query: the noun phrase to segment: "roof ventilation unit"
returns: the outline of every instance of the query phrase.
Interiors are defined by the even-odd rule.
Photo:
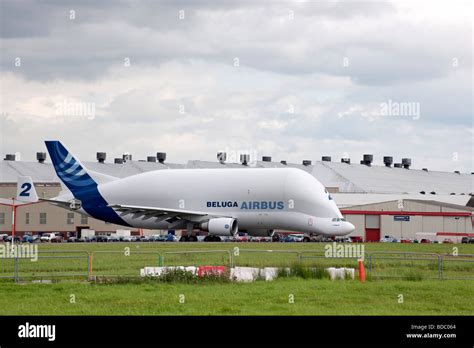
[[[428,172],[428,169],[426,168],[422,168],[423,171]]]
[[[226,152],[218,152],[217,155],[217,160],[222,164],[224,164],[226,160]]]
[[[435,191],[431,191],[430,194],[435,195],[437,193]]]
[[[106,158],[106,153],[104,152],[97,152],[96,155],[96,159],[97,159],[99,163],[104,163]]]
[[[240,154],[240,161],[242,165],[248,165],[248,164],[250,161],[250,155],[248,154]]]
[[[147,156],[147,162],[156,162],[157,160],[158,159],[154,156]]]
[[[302,163],[304,166],[310,166],[312,163],[312,161],[310,160],[303,160]]]
[[[271,156],[262,156],[262,161],[265,162],[271,162],[272,160]]]
[[[453,192],[451,193],[449,194],[451,195],[455,195],[455,193]]]
[[[37,152],[36,155],[37,161],[40,163],[44,163],[45,159],[46,161],[47,156],[45,152]]]
[[[341,163],[351,164],[350,163],[350,158],[341,158]]]
[[[16,157],[15,154],[6,154],[5,158],[3,159],[6,161],[15,161]]]
[[[115,164],[123,164],[124,162],[122,158],[115,158],[114,161]]]
[[[400,163],[394,163],[394,167],[397,168],[402,168],[402,164]]]
[[[322,161],[327,162],[331,162],[331,156],[322,156]]]
[[[366,154],[364,155],[364,159],[363,161],[365,165],[370,167],[371,166],[374,159],[374,155]]]
[[[123,161],[124,162],[133,160],[132,159],[132,154],[125,153],[125,155],[124,153],[122,157]]]
[[[157,152],[156,156],[159,163],[163,164],[165,162],[166,158],[166,153],[164,152]]]
[[[287,161],[285,160],[281,160],[280,163],[284,165],[287,165]]]
[[[460,174],[460,171],[454,171],[454,173],[459,174]]]
[[[402,158],[402,162],[403,168],[408,169],[410,168],[411,164],[411,159],[409,158]]]
[[[424,191],[420,191],[420,194],[424,194],[423,195],[427,193]]]
[[[391,166],[393,163],[393,157],[389,156],[384,156],[383,159],[383,163],[384,163],[386,167],[391,167]]]

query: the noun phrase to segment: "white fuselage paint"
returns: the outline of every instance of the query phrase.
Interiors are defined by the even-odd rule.
[[[98,190],[109,205],[116,204],[177,209],[229,216],[237,219],[239,229],[247,230],[250,235],[254,231],[271,230],[275,229],[336,236],[346,235],[354,230],[354,226],[347,221],[332,221],[333,218],[342,218],[340,211],[323,186],[317,179],[303,170],[292,168],[238,168],[236,169],[184,169],[151,171],[99,185]],[[170,224],[166,221],[156,222],[156,218],[146,219],[129,214],[120,217],[135,228],[168,229]]]

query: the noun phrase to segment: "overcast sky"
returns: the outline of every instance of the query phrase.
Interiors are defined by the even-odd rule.
[[[17,1],[1,1],[1,52],[0,155],[19,152],[22,160],[34,160],[36,151],[45,151],[44,140],[59,139],[84,161],[95,160],[96,151],[107,151],[109,161],[128,151],[138,160],[165,150],[169,162],[183,163],[190,159],[215,160],[217,150],[243,151],[299,163],[303,159],[319,160],[322,155],[331,155],[337,161],[348,155],[357,164],[364,153],[373,153],[376,164],[381,164],[383,155],[391,155],[397,163],[404,157],[411,157],[415,168],[473,172],[473,148],[472,1],[403,1],[315,1],[297,2],[275,1]]]

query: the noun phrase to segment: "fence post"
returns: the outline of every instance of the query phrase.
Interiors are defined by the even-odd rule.
[[[88,278],[90,282],[92,280],[93,270],[93,256],[94,252],[93,252],[89,254],[88,255]]]
[[[158,256],[158,266],[161,267],[163,266],[163,257],[160,253]]]
[[[18,280],[18,255],[17,252],[14,258],[14,282],[18,282],[19,278]]]
[[[442,270],[442,256],[440,255],[438,255],[438,270],[439,280],[442,280],[443,279]]]
[[[370,254],[368,254],[369,258],[369,265],[368,270],[369,268],[369,273],[372,274],[372,255]]]

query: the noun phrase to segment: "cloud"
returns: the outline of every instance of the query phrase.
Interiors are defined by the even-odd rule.
[[[313,2],[229,1],[218,3],[205,1],[159,2],[120,1],[96,3],[87,1],[76,4],[55,1],[33,2],[2,1],[1,118],[1,153],[21,151],[24,159],[34,159],[34,152],[43,149],[43,139],[59,138],[75,147],[73,151],[86,159],[94,159],[95,152],[104,150],[117,156],[130,151],[136,159],[160,151],[168,151],[170,161],[184,162],[189,159],[215,159],[215,152],[226,148],[254,149],[256,153],[297,162],[326,155],[359,157],[368,152],[377,156],[412,157],[415,167],[427,166],[440,169],[472,171],[472,18],[464,6],[473,7],[468,1],[464,5],[376,2]],[[418,120],[408,114],[390,118],[380,114],[381,105],[390,101],[396,103],[416,103],[421,111]],[[452,163],[452,152],[458,153],[459,161]],[[72,9],[76,18],[70,19]]]

